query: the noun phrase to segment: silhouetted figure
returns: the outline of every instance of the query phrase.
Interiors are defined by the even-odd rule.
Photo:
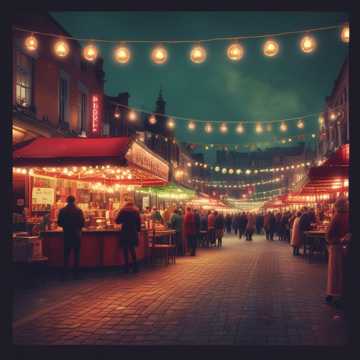
[[[75,205],[75,197],[71,195],[67,199],[67,205],[60,210],[58,217],[58,225],[63,228],[64,236],[64,277],[67,272],[70,253],[72,249],[74,253],[74,276],[77,276],[78,274],[80,259],[81,231],[84,226],[84,218],[82,210]]]

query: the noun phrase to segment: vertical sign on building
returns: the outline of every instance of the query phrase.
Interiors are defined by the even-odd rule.
[[[92,101],[91,105],[92,107],[91,114],[92,112],[91,132],[94,135],[99,135],[101,131],[101,99],[99,95],[93,95],[92,97]]]

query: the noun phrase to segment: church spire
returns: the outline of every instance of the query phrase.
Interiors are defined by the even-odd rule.
[[[156,102],[156,108],[155,112],[160,114],[164,114],[165,112],[165,107],[166,103],[163,98],[162,93],[162,86],[160,86],[160,88],[158,98]]]

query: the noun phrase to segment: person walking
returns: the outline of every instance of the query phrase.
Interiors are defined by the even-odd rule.
[[[239,221],[239,214],[237,213],[238,214],[234,214],[233,219],[232,225],[234,230],[235,235],[237,235],[238,231]]]
[[[58,219],[57,222],[59,226],[63,228],[64,238],[64,258],[63,277],[67,276],[69,257],[72,250],[74,253],[74,266],[73,273],[74,279],[78,277],[79,266],[80,262],[81,235],[81,231],[84,226],[85,222],[83,213],[81,209],[75,205],[75,201],[76,201],[74,196],[71,195],[67,197],[67,205],[59,211]]]
[[[226,231],[228,234],[231,233],[232,218],[230,214],[227,214],[225,218],[226,230]]]
[[[196,254],[196,231],[195,220],[194,215],[191,208],[187,207],[184,219],[184,230],[188,243],[188,245],[191,251],[191,256],[195,256]]]
[[[245,233],[245,231],[247,223],[247,218],[245,212],[243,212],[240,217],[239,222],[239,239],[243,238],[242,237]]]
[[[299,250],[302,244],[302,239],[300,231],[300,227],[299,225],[301,216],[301,212],[297,212],[296,216],[293,222],[292,228],[290,245],[293,247],[293,256],[297,256],[300,255]]]
[[[265,232],[266,240],[270,240],[270,236],[269,233],[270,235],[269,228],[270,212],[269,212],[264,215],[264,228]]]
[[[301,237],[302,244],[304,244],[306,240],[305,236],[305,232],[311,229],[311,220],[308,212],[308,208],[306,207],[304,207],[299,222],[299,226]]]
[[[276,230],[276,220],[275,215],[271,212],[270,211],[269,220],[269,238],[272,242],[274,239],[274,234]]]
[[[261,213],[258,213],[256,216],[256,232],[257,234],[261,234],[262,229],[263,225],[263,219],[264,221],[263,217]]]
[[[208,227],[208,219],[207,214],[203,211],[201,211],[200,218],[200,224],[201,238],[202,246],[206,246],[207,247],[209,246]]]
[[[179,209],[174,209],[174,211],[170,219],[170,227],[176,231],[175,234],[176,253],[179,255],[183,256],[184,254],[184,250],[182,241],[182,237],[183,219],[181,215],[181,213]]]
[[[224,216],[220,213],[217,213],[216,210],[214,214],[215,216],[215,222],[214,227],[215,225],[216,238],[218,243],[217,245],[219,248],[222,247],[222,239],[224,234],[225,222]]]
[[[197,245],[199,244],[200,240],[201,221],[200,215],[198,209],[194,209],[194,213],[195,231],[195,240]]]
[[[135,206],[132,200],[127,200],[123,208],[119,212],[116,218],[116,223],[120,225],[119,240],[119,247],[123,249],[124,260],[125,264],[125,273],[129,273],[129,252],[132,258],[132,267],[134,273],[138,272],[138,266],[136,256],[136,248],[138,245],[138,234],[141,228],[141,223],[139,211]]]
[[[339,198],[335,204],[335,214],[328,228],[326,236],[328,244],[328,254],[329,252],[327,278],[326,301],[329,305],[332,303],[337,306],[341,305],[343,294],[343,252],[342,250],[343,242],[346,241],[346,236],[350,231],[349,221],[348,202],[346,198]]]
[[[248,213],[247,218],[248,219],[246,227],[246,240],[250,241],[252,240],[252,236],[255,230],[255,217],[252,213]]]
[[[216,242],[215,229],[215,214],[211,211],[209,211],[208,216],[208,235],[210,244],[214,244]]]

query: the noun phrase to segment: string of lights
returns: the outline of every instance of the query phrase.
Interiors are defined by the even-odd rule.
[[[263,180],[255,182],[242,184],[229,184],[225,183],[225,185],[223,180],[221,183],[210,182],[206,185],[209,187],[222,188],[246,188],[255,186],[259,186],[269,184],[276,183],[280,182],[282,178],[280,177],[276,177],[278,178],[267,180]]]
[[[244,124],[250,124],[255,125],[255,132],[258,133],[269,132],[273,130],[271,124],[280,123],[279,130],[285,133],[288,129],[287,122],[297,121],[296,126],[299,129],[304,129],[305,125],[304,119],[318,117],[318,121],[320,126],[324,124],[324,116],[323,112],[317,112],[301,115],[294,117],[285,117],[281,119],[257,121],[252,121],[246,120],[242,121],[236,120],[210,120],[198,119],[194,117],[185,117],[177,115],[166,114],[166,115],[141,108],[129,106],[112,101],[109,102],[116,107],[114,114],[114,118],[119,119],[121,118],[120,108],[127,110],[127,119],[132,122],[134,122],[140,118],[139,114],[150,115],[148,121],[151,125],[155,125],[157,122],[156,116],[167,118],[167,126],[173,129],[176,125],[175,120],[187,121],[188,130],[193,131],[197,129],[197,123],[205,124],[204,131],[210,134],[213,130],[213,124],[220,124],[219,130],[222,134],[228,132],[227,124],[237,124],[235,130],[239,135],[245,132]],[[339,105],[332,108],[330,112],[330,118],[332,122],[343,115],[343,105]],[[265,128],[262,126],[267,125]]]
[[[283,32],[268,34],[240,35],[225,37],[217,37],[205,39],[191,40],[124,40],[92,39],[61,35],[47,32],[43,32],[17,27],[13,27],[14,30],[29,34],[24,41],[24,45],[27,50],[31,52],[37,52],[39,45],[38,35],[55,38],[53,49],[55,55],[61,58],[67,57],[71,50],[68,40],[81,41],[86,43],[82,50],[83,57],[86,61],[93,62],[100,56],[100,51],[96,45],[96,43],[118,44],[113,51],[113,57],[116,62],[120,64],[128,64],[133,57],[128,44],[145,43],[156,44],[154,48],[151,50],[150,57],[153,62],[158,65],[164,64],[169,60],[168,51],[163,44],[170,44],[189,43],[193,44],[189,54],[189,58],[193,63],[198,64],[204,63],[207,58],[207,51],[203,44],[218,41],[225,41],[230,42],[226,49],[226,54],[229,60],[235,62],[239,61],[245,56],[245,47],[239,40],[266,38],[266,41],[262,45],[262,51],[264,56],[272,58],[276,57],[280,51],[280,43],[275,39],[278,37],[296,34],[303,34],[299,42],[300,50],[306,54],[313,53],[317,47],[317,39],[311,34],[320,31],[340,29],[339,36],[342,42],[349,43],[350,39],[350,28],[348,23],[345,24],[292,31]]]

